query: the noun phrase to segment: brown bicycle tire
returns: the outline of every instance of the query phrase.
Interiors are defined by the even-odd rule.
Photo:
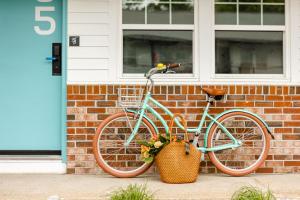
[[[100,157],[102,156],[99,154],[98,147],[98,140],[101,133],[101,130],[111,121],[117,118],[119,118],[125,116],[129,116],[133,117],[135,113],[129,113],[121,112],[112,115],[103,120],[98,127],[95,135],[93,141],[93,150],[96,161],[98,165],[101,169],[107,173],[108,173],[113,176],[121,178],[128,178],[135,177],[141,174],[142,174],[149,169],[149,167],[154,163],[146,164],[142,165],[138,170],[122,172],[114,170],[113,170],[105,164],[103,160]],[[145,118],[142,119],[142,120],[146,126],[150,127],[151,134],[155,136],[156,132],[154,128],[149,121]]]
[[[254,165],[250,168],[246,170],[238,170],[240,171],[234,170],[228,170],[230,169],[224,167],[218,160],[215,155],[214,152],[208,152],[209,157],[211,161],[215,166],[217,169],[226,174],[233,176],[243,176],[252,173],[258,169],[264,162],[267,158],[270,147],[270,138],[271,140],[270,134],[269,134],[267,129],[261,120],[251,114],[239,111],[237,111],[226,114],[218,119],[219,122],[221,122],[225,119],[236,115],[240,115],[248,117],[255,121],[261,128],[265,138],[266,142],[265,148],[263,153],[259,161]],[[208,136],[208,146],[206,147],[211,148],[212,146],[212,139],[214,132],[215,128],[218,126],[215,122],[214,125],[210,128]]]

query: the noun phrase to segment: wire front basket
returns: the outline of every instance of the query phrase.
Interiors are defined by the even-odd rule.
[[[118,103],[120,107],[125,108],[139,108],[141,105],[142,100],[143,96],[143,93],[144,89],[142,88],[119,88],[118,93]]]

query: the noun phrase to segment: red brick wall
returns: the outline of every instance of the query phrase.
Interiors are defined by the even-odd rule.
[[[219,102],[210,108],[210,113],[215,114],[231,108],[245,108],[257,113],[265,119],[271,128],[275,136],[275,140],[272,141],[268,159],[258,172],[267,173],[293,173],[300,172],[300,87],[292,86],[258,86],[225,85],[221,86],[211,86],[209,87],[224,88],[229,92],[227,103]],[[98,124],[111,113],[117,112],[117,90],[121,85],[68,85],[67,134],[68,173],[74,173],[78,174],[89,173],[93,174],[101,172],[94,160],[92,149],[92,139]],[[156,86],[154,89],[154,97],[169,108],[174,112],[184,113],[189,126],[197,126],[199,122],[203,108],[206,104],[206,97],[201,91],[200,86],[177,85],[179,86]],[[216,171],[209,160],[206,157],[206,161],[202,162],[202,171],[212,173]]]

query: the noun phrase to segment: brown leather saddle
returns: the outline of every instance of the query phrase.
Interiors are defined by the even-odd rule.
[[[226,91],[222,89],[208,88],[202,88],[202,92],[203,90],[209,97],[213,97],[216,100],[221,100],[226,93]]]

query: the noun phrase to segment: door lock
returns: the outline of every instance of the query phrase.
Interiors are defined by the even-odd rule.
[[[46,61],[47,60],[52,62],[52,75],[55,76],[61,76],[62,68],[62,59],[61,61],[62,55],[62,47],[61,43],[52,43],[52,57],[46,57]]]

